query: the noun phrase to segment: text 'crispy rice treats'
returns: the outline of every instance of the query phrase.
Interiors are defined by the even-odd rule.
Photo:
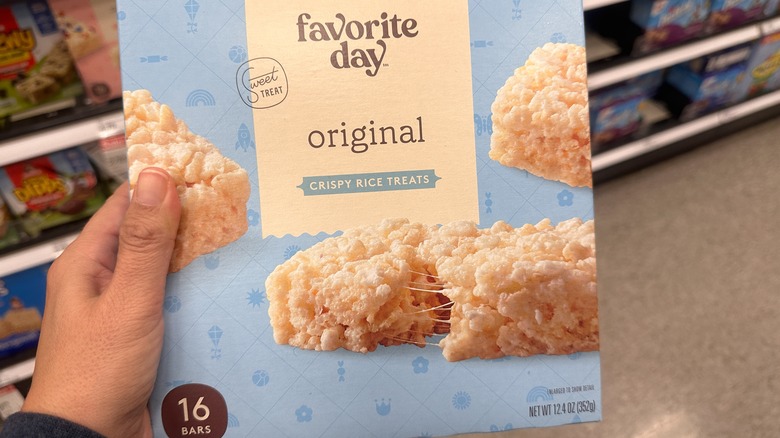
[[[553,227],[549,220],[515,229],[503,222],[497,222],[492,228],[481,230],[472,222],[457,222],[439,227],[427,226],[399,219],[383,221],[379,226],[348,230],[341,236],[327,239],[296,255],[275,269],[266,282],[270,316],[276,342],[306,349],[331,350],[342,348],[363,353],[373,351],[379,345],[415,344],[425,346],[425,337],[437,333],[449,333],[439,344],[447,361],[456,361],[474,357],[489,359],[510,355],[559,354],[597,350],[599,345],[593,221],[570,220]]]
[[[418,256],[418,247],[436,228],[399,219],[383,221],[380,225],[345,231],[341,236],[329,238],[304,251],[299,252],[272,272],[266,282],[266,290],[269,301],[269,313],[275,341],[305,349],[329,351],[341,348],[364,353],[375,350],[378,345],[399,345],[405,343],[424,343],[424,338],[441,330],[441,324],[435,321],[438,310],[429,310],[440,306],[448,301],[437,291],[441,287],[425,274],[427,266]]]
[[[124,92],[124,103],[130,182],[134,186],[141,171],[145,168],[153,166],[167,170],[175,181],[182,206],[181,220],[170,268],[171,273],[178,271],[201,255],[209,253],[240,238],[248,229],[246,205],[250,192],[248,174],[238,164],[220,154],[219,150],[206,139],[191,132],[183,121],[176,119],[170,107],[155,101],[147,90]]]
[[[491,359],[508,355],[527,356],[538,354],[570,354],[576,352],[597,350],[599,345],[594,232],[593,220],[584,223],[579,219],[571,219],[553,227],[548,220],[514,229],[505,223],[497,222],[491,229],[479,230],[471,223],[456,223],[442,227],[434,238],[424,244],[422,250],[437,260],[435,268],[440,282],[444,285],[444,294],[454,303],[451,310],[449,334],[439,343],[447,360],[454,361],[475,357]]]
[[[504,165],[519,168],[546,179],[564,182],[572,186],[592,186],[590,136],[587,101],[588,97],[585,48],[574,44],[548,43],[532,52],[524,66],[518,68],[498,92],[492,108],[493,133],[491,139],[490,157]]]

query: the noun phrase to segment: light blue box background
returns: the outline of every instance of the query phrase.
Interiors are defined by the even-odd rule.
[[[330,236],[324,235],[262,239],[252,114],[235,90],[235,71],[246,59],[244,0],[118,0],[123,82],[125,90],[144,88],[186,122],[192,131],[211,140],[223,153],[248,171],[253,189],[248,206],[249,232],[236,242],[200,258],[181,271],[170,276],[165,305],[166,331],[162,362],[151,406],[156,436],[165,436],[158,413],[163,398],[169,390],[184,383],[203,383],[214,387],[226,397],[230,418],[226,436],[325,437],[363,436],[370,437],[442,436],[450,434],[595,421],[601,419],[600,358],[598,352],[559,356],[510,357],[492,361],[470,360],[448,364],[436,347],[382,347],[367,356],[346,351],[314,352],[275,344],[269,323],[264,285],[268,273],[295,253]],[[550,41],[584,44],[581,0],[469,0],[474,106],[474,119],[461,122],[475,124],[481,226],[486,227],[501,219],[517,226],[549,218],[555,223],[575,217],[593,219],[592,190],[572,187],[500,165],[489,158],[491,105],[498,89],[534,49]],[[596,400],[596,412],[531,418],[528,407],[544,401],[562,402]],[[545,389],[594,384],[594,391],[551,395]]]

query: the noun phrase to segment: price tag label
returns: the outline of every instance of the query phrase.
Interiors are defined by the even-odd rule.
[[[659,147],[659,139],[655,136],[651,136],[641,141],[640,148],[643,153],[655,150]]]
[[[727,108],[720,111],[718,115],[719,123],[724,124],[731,122],[739,117],[739,112],[734,108]]]
[[[763,36],[769,35],[780,31],[780,19],[772,19],[762,22],[760,25],[760,29]]]
[[[122,114],[115,114],[100,119],[98,123],[99,138],[103,139],[119,135],[124,135],[124,118]]]
[[[228,414],[226,402],[220,393],[215,389],[209,386],[201,384],[186,384],[175,388],[168,393],[164,399],[161,408],[161,414],[164,429],[169,438],[195,437],[202,438],[220,438],[226,433],[228,422]]]

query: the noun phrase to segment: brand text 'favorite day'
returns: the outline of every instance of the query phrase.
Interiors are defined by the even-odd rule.
[[[385,40],[417,37],[419,33],[417,20],[410,18],[399,18],[397,14],[391,15],[383,11],[377,19],[363,21],[355,20],[348,20],[344,14],[340,13],[335,14],[335,20],[323,22],[312,20],[312,15],[308,13],[301,13],[297,18],[298,42],[316,42],[335,41],[340,42],[339,47],[330,56],[331,65],[336,69],[365,68],[365,74],[372,78],[377,75],[382,65],[388,49]],[[350,41],[373,40],[377,47],[371,48],[362,47],[350,49]]]

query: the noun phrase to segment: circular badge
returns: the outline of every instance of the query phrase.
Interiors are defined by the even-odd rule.
[[[169,438],[195,437],[204,438],[220,438],[225,434],[228,423],[228,414],[226,402],[220,393],[215,389],[209,386],[201,384],[184,384],[173,389],[165,397],[162,403],[161,410],[162,420],[164,429]]]

